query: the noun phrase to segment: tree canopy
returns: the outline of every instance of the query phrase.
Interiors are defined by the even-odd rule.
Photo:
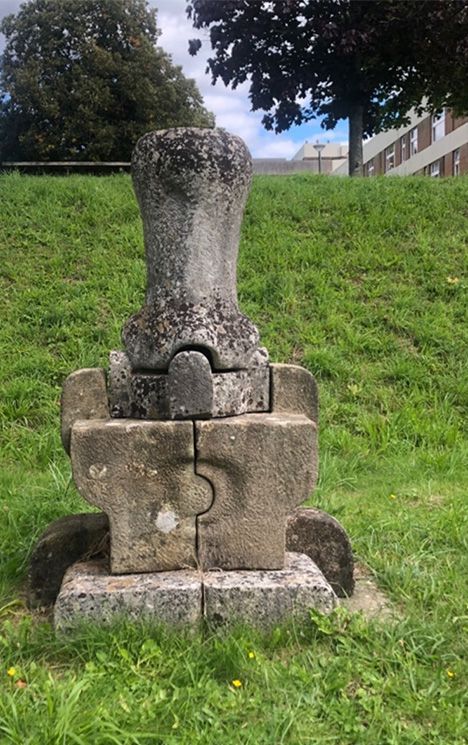
[[[407,123],[407,112],[413,107],[436,111],[447,105],[459,112],[468,111],[468,3],[463,0],[285,0],[189,0],[186,11],[197,29],[209,28],[213,56],[207,61],[214,83],[219,79],[233,88],[249,80],[252,109],[266,111],[263,121],[265,127],[280,132],[294,125],[323,116],[322,127],[332,130],[340,119],[349,119],[350,159],[350,175],[362,173],[362,139],[379,131]],[[189,51],[195,55],[202,44],[198,38],[190,42]]]
[[[160,34],[156,22],[156,12],[148,8],[146,0],[33,0],[22,4],[18,13],[4,18],[0,25],[6,44],[0,63],[0,160],[128,160],[136,140],[148,130],[176,126],[214,126],[213,116],[204,108],[202,98],[194,81],[184,77],[181,68],[173,64],[169,55],[155,45]]]

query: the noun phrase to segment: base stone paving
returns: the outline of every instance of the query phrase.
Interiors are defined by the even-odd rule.
[[[204,618],[208,623],[225,625],[235,623],[247,624],[260,628],[268,628],[290,619],[307,620],[309,610],[313,608],[325,613],[330,613],[338,603],[335,593],[313,561],[303,554],[286,554],[285,569],[258,571],[254,570],[201,572],[186,570],[117,576],[110,574],[105,560],[75,563],[66,573],[54,608],[54,622],[57,629],[67,630],[89,621],[100,624],[109,624],[119,619],[138,619],[175,626],[195,626]]]
[[[286,553],[285,569],[277,570],[251,571],[247,570],[205,573],[203,584],[205,617],[210,622],[216,624],[240,623],[261,628],[268,628],[291,619],[306,621],[310,610],[315,609],[325,613],[331,612],[338,603],[335,593],[315,563],[303,554]]]
[[[91,622],[106,625],[121,619],[149,621],[174,626],[196,626],[201,620],[202,598],[202,587],[200,577],[196,570],[183,570],[141,574],[113,575],[109,574],[108,563],[102,560],[76,563],[67,570],[54,609],[54,626],[60,630],[66,630],[86,622]]]

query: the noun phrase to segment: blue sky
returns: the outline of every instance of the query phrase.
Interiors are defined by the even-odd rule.
[[[214,87],[211,83],[211,77],[205,73],[206,59],[210,50],[209,42],[206,41],[200,53],[194,58],[188,54],[188,39],[201,35],[193,29],[185,14],[186,0],[149,0],[149,6],[158,8],[158,25],[162,32],[159,43],[165,50],[171,54],[174,62],[182,66],[185,75],[195,79],[204,98],[205,104],[216,116],[216,124],[243,138],[254,157],[292,157],[305,140],[346,142],[347,138],[346,122],[341,122],[335,130],[326,132],[320,128],[319,121],[293,128],[279,135],[264,130],[261,124],[262,112],[251,112],[248,97],[248,84],[239,87],[234,91],[225,87],[220,81]],[[18,10],[21,0],[0,0],[0,17]],[[0,51],[3,45],[0,38]]]

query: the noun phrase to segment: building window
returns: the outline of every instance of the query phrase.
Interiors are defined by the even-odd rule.
[[[385,173],[392,169],[395,165],[395,144],[393,144],[385,149],[385,161],[384,165],[385,169]]]
[[[453,153],[453,175],[455,176],[459,176],[460,174],[460,149],[456,149]]]
[[[404,162],[407,158],[407,138],[406,134],[401,137],[400,144],[400,158],[401,162]]]
[[[441,114],[432,116],[432,142],[442,139],[445,135],[445,110]]]
[[[375,159],[371,159],[367,164],[367,175],[369,176],[373,176],[375,171],[374,160]]]
[[[432,177],[440,177],[441,175],[440,160],[438,160],[430,164],[429,169],[429,175]]]
[[[418,131],[417,127],[416,127],[411,130],[410,131],[409,135],[410,145],[410,157],[414,156],[418,151]]]

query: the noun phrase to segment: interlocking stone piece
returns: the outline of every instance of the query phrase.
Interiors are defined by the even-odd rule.
[[[211,393],[207,397],[202,390],[198,396],[188,395],[200,389],[195,377],[193,386],[185,377],[182,385],[170,394],[170,374],[159,374],[148,372],[132,372],[127,355],[122,352],[112,352],[110,357],[109,384],[109,395],[111,416],[159,420],[201,416],[217,418],[256,412],[268,412],[270,402],[270,369],[267,352],[262,348],[254,355],[252,366],[247,369],[232,371],[210,373],[211,381],[207,379],[208,369],[203,361],[205,372],[203,379]],[[182,355],[182,359],[190,359],[190,355],[200,355],[200,352],[181,352],[176,355],[170,366]],[[196,377],[197,369],[192,367],[192,372]],[[205,402],[200,409],[200,402],[204,398]],[[205,355],[201,355],[208,364]]]
[[[73,475],[77,488],[85,499],[105,512],[109,517],[111,536],[111,568],[113,573],[124,573],[162,571],[196,565],[196,515],[210,508],[213,498],[211,485],[194,473],[194,451],[193,424],[189,422],[159,422],[122,419],[110,419],[103,421],[77,421],[72,428],[71,451]]]
[[[68,631],[87,622],[106,625],[127,619],[179,627],[184,626],[196,626],[202,619],[202,582],[197,572],[187,570],[118,576],[110,575],[106,563],[102,561],[76,563],[68,569],[54,608],[54,626],[61,631]]]
[[[293,508],[306,500],[316,482],[316,424],[305,416],[280,414],[249,414],[238,417],[195,422],[196,432],[196,473],[206,478],[213,486],[215,498],[210,510],[198,517],[198,557],[201,569],[281,569],[284,563],[286,518]]]
[[[305,415],[313,421],[318,422],[318,390],[316,381],[312,374],[304,368],[297,365],[271,364],[271,405],[272,411],[280,413],[285,412]]]
[[[354,589],[354,580],[353,576],[354,564],[352,548],[347,533],[338,521],[330,515],[321,510],[310,508],[300,508],[290,515],[287,522],[286,541],[287,550],[305,554],[315,562],[331,585],[338,596],[343,597],[351,596]]]
[[[104,419],[109,417],[109,407],[104,369],[98,368],[85,368],[74,372],[67,377],[63,384],[61,400],[61,435],[63,447],[68,454],[70,450],[70,434],[73,423],[78,420],[91,419]]]
[[[256,327],[237,309],[236,268],[241,220],[251,180],[252,167],[250,154],[242,140],[220,129],[182,128],[149,132],[138,141],[132,156],[132,177],[142,216],[148,272],[146,305],[128,321],[123,332],[123,340],[133,370],[166,370],[174,354],[185,349],[201,348],[209,354],[214,370],[248,368],[257,349],[259,339]]]
[[[196,351],[187,351],[176,354],[169,366],[168,381],[169,419],[182,419],[188,416],[199,417],[211,417],[213,408],[213,387],[211,366],[209,361],[205,355]]]
[[[39,539],[34,549],[29,562],[27,599],[29,608],[44,607],[52,605],[56,599],[66,570],[75,562],[86,558],[108,554],[109,548],[109,524],[107,515],[100,513],[83,513],[62,517],[51,523]]]
[[[324,613],[330,613],[338,602],[335,593],[318,568],[306,555],[287,553],[284,568],[279,570],[259,571],[250,571],[208,572],[203,575],[204,613],[208,622],[216,625],[239,623],[261,628],[268,628],[292,619],[301,622],[307,621],[311,608]]]

